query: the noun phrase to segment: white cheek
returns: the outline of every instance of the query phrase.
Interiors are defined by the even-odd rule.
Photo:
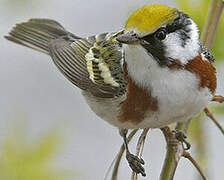
[[[183,48],[182,45],[183,40],[180,38],[180,34],[176,33],[178,32],[170,33],[167,37],[163,42],[166,47],[166,51],[165,56],[168,57],[179,60],[184,64],[185,64],[190,60],[191,60],[198,55],[200,46],[199,45],[199,40],[198,29],[195,23],[192,20],[192,23],[189,28],[192,29],[188,35],[192,38],[186,40],[186,44]]]

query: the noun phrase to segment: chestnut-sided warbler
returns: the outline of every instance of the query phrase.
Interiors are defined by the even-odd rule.
[[[145,162],[129,152],[126,140],[126,129],[149,128],[161,128],[173,122],[178,122],[190,119],[198,114],[202,109],[206,107],[212,98],[216,89],[216,72],[211,63],[214,59],[210,52],[200,43],[197,25],[189,16],[174,8],[165,5],[155,4],[150,4],[142,7],[132,13],[126,22],[124,29],[115,33],[105,33],[85,38],[79,37],[67,31],[57,21],[46,19],[32,19],[27,22],[16,25],[6,38],[11,41],[45,53],[51,56],[55,64],[68,80],[81,89],[83,95],[91,109],[101,118],[120,129],[126,145],[126,156],[131,167],[135,172],[145,175],[144,169],[141,165]]]

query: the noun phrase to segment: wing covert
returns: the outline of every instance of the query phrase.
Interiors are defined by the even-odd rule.
[[[105,33],[100,35],[89,37],[85,39],[81,39],[77,40],[64,38],[57,39],[50,42],[49,47],[50,54],[55,64],[68,80],[81,89],[89,91],[95,96],[99,97],[108,98],[119,96],[125,93],[126,89],[126,82],[123,77],[123,71],[121,65],[122,58],[122,54],[119,48],[118,43],[114,43],[110,46],[108,46],[109,42],[107,42],[106,37],[109,35]],[[96,53],[94,49],[102,47],[103,49]],[[108,83],[110,78],[114,80],[114,84]],[[100,62],[94,64],[95,57]],[[93,60],[89,58],[92,54]],[[90,71],[90,63],[92,68]],[[100,45],[99,47],[96,45]],[[104,51],[107,50],[107,52]],[[113,85],[116,84],[116,86]]]
[[[211,63],[213,63],[215,60],[214,56],[213,56],[206,46],[204,46],[201,42],[200,44],[200,48],[201,54],[203,57],[204,58],[207,60]]]

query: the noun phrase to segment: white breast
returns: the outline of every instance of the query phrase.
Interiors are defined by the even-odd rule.
[[[129,45],[125,47],[125,52],[128,71],[129,74],[137,84],[141,87],[148,89],[153,97],[157,98],[159,110],[155,113],[144,120],[139,126],[144,127],[159,127],[164,126],[171,123],[175,121],[181,121],[186,120],[198,114],[202,109],[206,107],[210,100],[211,100],[212,96],[208,88],[199,88],[199,78],[194,74],[186,70],[176,70],[170,69],[166,67],[160,67],[156,61],[151,58],[144,48],[138,45]]]

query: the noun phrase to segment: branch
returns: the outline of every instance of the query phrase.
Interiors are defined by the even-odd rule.
[[[206,113],[207,117],[208,117],[212,120],[222,133],[224,136],[224,129],[221,125],[215,118],[213,115],[213,113],[207,108],[205,108],[204,111]],[[223,103],[224,101],[224,97],[220,95],[217,95],[213,97],[212,101],[219,102],[219,103]]]
[[[136,156],[137,156],[141,157],[144,149],[144,145],[145,139],[149,130],[149,128],[145,128],[142,133],[140,137],[139,138],[136,149]],[[137,175],[133,170],[131,179],[133,180],[137,180]]]
[[[220,95],[215,95],[212,100],[213,101],[217,102],[222,103],[224,102],[224,97]]]
[[[119,153],[117,154],[116,159],[115,165],[113,171],[111,180],[117,180],[118,171],[121,159],[124,152],[125,148],[124,144],[123,144],[120,149]],[[129,135],[127,139],[128,144],[130,141],[136,133],[138,130],[139,129],[136,129],[132,131]]]
[[[187,158],[189,161],[190,159],[190,161],[195,167],[198,171],[203,179],[204,180],[206,180],[206,178],[202,171],[200,167],[196,161],[190,154],[190,153],[185,151],[183,154],[183,157]]]
[[[201,35],[201,40],[203,44],[207,46],[208,49],[211,49],[214,39],[216,30],[222,13],[224,6],[224,1],[222,0],[211,0],[210,3],[206,20],[203,30],[203,31]]]
[[[175,135],[170,129],[171,128],[166,127],[161,129],[166,139],[167,145],[167,151],[165,163],[163,166],[163,169],[160,178],[160,180],[172,180],[174,176],[177,165],[182,156],[183,157],[184,157],[190,160],[190,161],[198,171],[204,180],[206,180],[206,178],[197,162],[194,159],[190,154],[190,153],[186,151],[183,145],[184,144],[180,142]],[[189,125],[185,126],[184,124],[180,124],[175,128],[177,129],[182,127],[182,128],[186,130],[188,126]]]
[[[223,128],[215,118],[212,113],[208,108],[205,108],[204,111],[207,116],[212,120],[222,133],[224,136],[224,129]]]
[[[179,140],[178,142],[175,136],[170,129],[171,128],[166,127],[161,129],[165,137],[167,144],[167,148],[166,157],[163,166],[162,171],[160,175],[160,180],[172,180],[174,176],[176,169],[178,163],[184,151],[184,148]]]

